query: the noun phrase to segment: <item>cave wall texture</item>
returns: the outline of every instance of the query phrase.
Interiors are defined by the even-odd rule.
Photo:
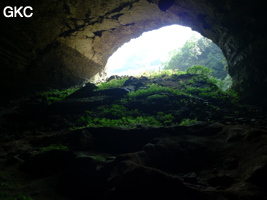
[[[221,48],[228,62],[230,74],[234,81],[233,86],[240,94],[243,100],[250,103],[267,104],[267,70],[266,66],[267,61],[266,52],[267,35],[266,30],[267,13],[263,1],[242,0],[227,0],[223,1],[203,0],[114,0],[110,1],[104,0],[19,0],[9,1],[5,0],[0,2],[2,11],[5,6],[33,6],[33,14],[32,18],[5,18],[1,12],[0,51],[0,88],[8,97],[23,92],[51,88],[63,88],[84,83],[103,70],[108,58],[124,43],[140,35],[144,32],[172,24],[176,24],[188,26],[209,38]]]

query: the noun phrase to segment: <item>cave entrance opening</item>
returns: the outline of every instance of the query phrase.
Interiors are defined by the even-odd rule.
[[[172,25],[170,26],[166,26],[159,29],[143,33],[140,37],[133,39],[119,48],[108,60],[105,69],[108,78],[113,75],[130,75],[136,76],[144,74],[151,74],[165,70],[184,71],[194,65],[200,65],[213,69],[213,76],[223,81],[224,83],[224,88],[227,89],[231,84],[231,79],[226,70],[227,68],[227,62],[220,48],[210,40],[204,37],[199,33],[194,31],[189,27],[177,25]]]

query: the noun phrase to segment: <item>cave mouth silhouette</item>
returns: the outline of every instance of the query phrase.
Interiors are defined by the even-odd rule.
[[[220,70],[224,74],[224,78],[228,75],[224,68],[228,64],[220,48],[209,39],[203,36],[198,32],[192,30],[190,27],[174,24],[169,26],[165,26],[154,30],[145,32],[137,38],[132,38],[129,42],[125,43],[110,56],[105,67],[105,73],[107,78],[113,75],[131,75],[138,76],[138,75],[162,71],[168,69],[164,66],[171,60],[172,56],[186,46],[187,42],[193,41],[195,45],[190,47],[190,53],[194,53],[194,56],[201,56],[205,50],[204,46],[200,47],[198,41],[202,40],[207,43],[213,46],[211,53],[206,59],[208,64],[213,60],[209,57],[216,53],[221,54],[222,60],[215,64],[219,65],[222,65]],[[194,60],[191,65],[203,65],[203,61]],[[184,71],[185,67],[174,67],[175,70]],[[219,62],[224,62],[224,65]]]
[[[84,83],[99,73],[102,73],[108,58],[113,54],[116,49],[129,40],[138,36],[144,32],[172,24],[179,24],[188,26],[210,39],[221,48],[228,62],[229,73],[233,79],[233,87],[245,102],[253,104],[261,104],[266,105],[267,93],[263,91],[267,87],[265,66],[266,42],[266,25],[266,13],[263,6],[252,1],[246,1],[241,4],[232,0],[219,2],[166,0],[119,1],[110,2],[104,1],[86,1],[78,0],[72,3],[60,3],[56,6],[46,2],[35,3],[31,0],[25,6],[34,5],[34,16],[29,19],[23,18],[1,19],[1,25],[6,28],[1,32],[2,44],[7,47],[2,49],[1,67],[4,71],[0,86],[2,91],[8,95],[8,99],[18,96],[18,91],[22,94],[50,88],[61,89]],[[17,6],[15,1],[12,6]]]
[[[116,75],[134,74],[139,73],[143,71],[152,71],[156,70],[163,69],[163,62],[166,62],[170,56],[170,52],[178,48],[181,48],[185,43],[188,40],[192,37],[200,38],[201,36],[198,32],[192,31],[190,27],[187,27],[174,24],[175,25],[166,26],[150,31],[144,32],[141,36],[132,39],[128,42],[123,44],[119,49],[110,56],[106,65],[106,70],[108,75]],[[168,35],[168,37],[165,36]]]

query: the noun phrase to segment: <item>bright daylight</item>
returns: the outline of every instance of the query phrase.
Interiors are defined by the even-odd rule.
[[[203,37],[198,33],[190,29],[192,28],[176,25],[172,25],[148,32],[143,33],[139,38],[133,39],[130,42],[126,43],[121,47],[110,57],[106,66],[108,76],[113,75],[136,75],[141,73],[145,71],[152,70],[152,71],[162,69],[163,63],[167,61],[169,57],[170,52],[184,45],[186,41],[193,37],[198,38]]]
[[[114,75],[131,75],[136,76],[144,74],[148,74],[161,72],[164,70],[170,70],[182,73],[192,66],[204,66],[212,70],[212,76],[221,81],[224,90],[228,88],[231,84],[231,77],[226,73],[227,65],[226,60],[220,48],[211,41],[197,32],[191,30],[191,28],[177,25],[172,25],[148,32],[143,33],[139,38],[132,39],[130,42],[126,43],[115,52],[109,59],[106,68],[107,77]]]
[[[206,200],[267,200],[267,56],[267,14],[262,2],[249,0],[242,1],[234,0],[219,1],[211,0],[55,0],[1,0],[2,12],[0,38],[0,85],[1,89],[0,108],[0,200]],[[5,18],[3,11],[9,12]],[[33,13],[32,18],[26,17]]]

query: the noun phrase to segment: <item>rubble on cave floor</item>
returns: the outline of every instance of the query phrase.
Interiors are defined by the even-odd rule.
[[[48,102],[49,97],[38,99],[40,95],[28,99],[24,99],[1,111],[0,171],[0,199],[23,199],[44,200],[53,199],[57,200],[116,199],[192,199],[247,199],[254,200],[267,198],[265,181],[267,160],[265,156],[267,152],[266,145],[267,141],[266,114],[259,108],[249,105],[240,105],[240,102],[231,102],[225,93],[218,93],[220,98],[200,95],[198,89],[192,90],[192,94],[175,92],[178,90],[183,91],[187,88],[210,88],[209,92],[216,92],[218,88],[202,80],[192,82],[193,75],[182,75],[184,76],[160,77],[151,79],[144,77],[139,78],[129,77],[122,86],[97,91],[95,85],[89,84],[73,93],[63,100]],[[144,90],[134,97],[127,94],[138,90]],[[184,119],[191,119],[188,124],[182,123]],[[53,98],[61,96],[57,93],[54,93]],[[144,91],[152,87],[150,92]]]
[[[33,199],[124,199],[139,198],[168,199],[263,199],[267,198],[265,180],[267,159],[263,156],[267,153],[266,143],[267,130],[246,125],[224,125],[220,123],[207,125],[203,124],[187,126],[144,128],[133,129],[99,128],[89,128],[72,131],[42,135],[13,141],[8,143],[1,144],[0,166],[1,190],[0,195],[4,196],[12,190],[17,194],[22,192]],[[51,146],[58,143],[62,145]]]

